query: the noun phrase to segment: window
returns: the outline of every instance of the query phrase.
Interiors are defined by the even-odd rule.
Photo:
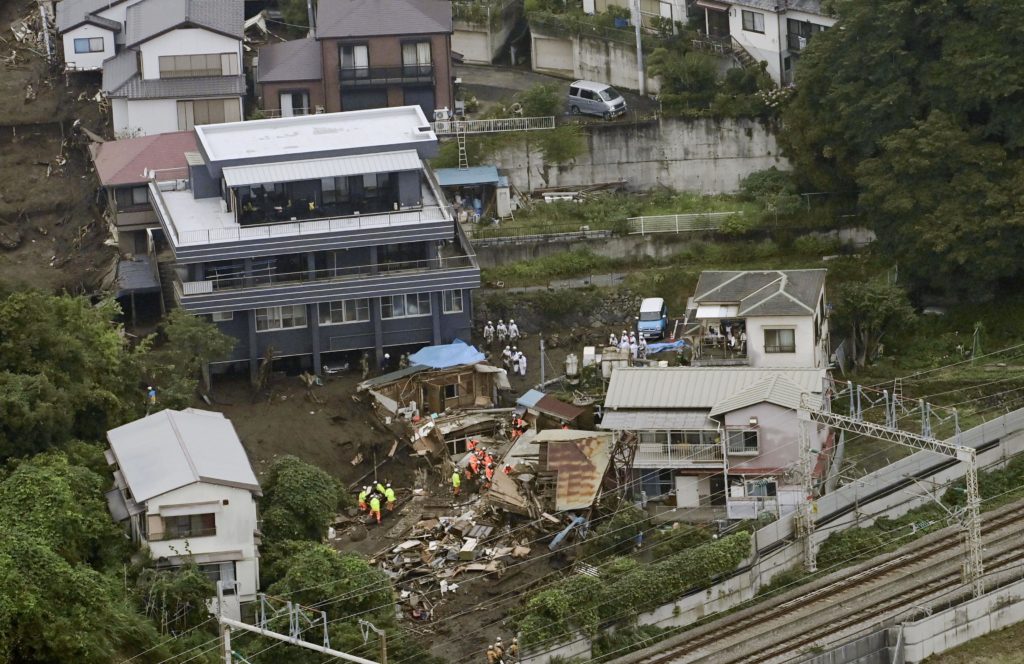
[[[727,432],[728,448],[730,454],[756,454],[758,451],[758,430],[734,430]]]
[[[226,99],[210,99],[178,101],[177,106],[179,130],[183,131],[190,130],[199,125],[224,123],[225,122],[237,122],[241,120],[239,99],[234,98]]]
[[[284,92],[279,92],[279,106],[281,113],[281,117],[288,117],[306,115],[310,114],[309,99],[308,90],[303,89]]]
[[[178,78],[212,76],[234,76],[239,75],[237,53],[221,53],[219,54],[178,55],[159,56],[158,60],[159,72],[159,78]]]
[[[402,54],[403,74],[412,76],[429,75],[431,71],[431,50],[429,41],[411,42],[402,44]]]
[[[654,470],[644,471],[641,476],[641,487],[648,497],[655,497],[672,493],[674,490],[674,475],[672,469],[660,469]]]
[[[462,290],[446,290],[442,292],[443,306],[443,310],[445,314],[460,313],[464,311],[463,302],[463,294]]]
[[[614,101],[621,98],[621,94],[615,89],[610,87],[599,92],[601,99],[605,101]]]
[[[763,13],[742,10],[742,26],[743,30],[759,33],[763,34],[765,32],[764,15]]]
[[[444,386],[444,399],[455,399],[459,397],[459,383],[452,383]]]
[[[92,38],[78,38],[74,39],[74,52],[78,54],[100,52],[104,51],[104,37],[94,37]]]
[[[773,497],[777,496],[777,484],[775,480],[762,479],[746,482],[746,495],[760,497]]]
[[[257,332],[288,329],[304,328],[307,324],[305,305],[291,305],[286,306],[255,309],[256,328]]]
[[[595,98],[593,91],[584,89],[580,89],[580,96],[584,99],[590,100],[594,100]]]
[[[348,177],[321,178],[321,195],[323,204],[331,204],[345,202],[349,201],[349,186]]]
[[[236,579],[234,562],[223,562],[219,563],[202,564],[198,565],[199,571],[211,581],[215,584],[219,581],[223,581],[223,591],[227,596],[235,593],[235,584]]]
[[[339,47],[339,60],[341,69],[347,72],[343,77],[365,77],[369,75],[368,66],[368,52],[367,45],[363,44],[346,44]]]
[[[765,353],[792,353],[796,352],[795,345],[795,329],[790,328],[786,329],[764,329],[764,349]]]
[[[344,300],[320,303],[318,307],[319,313],[319,321],[321,325],[330,325],[370,321],[369,299],[358,299]]]
[[[213,322],[224,322],[233,320],[233,312],[214,312],[211,316]]]
[[[570,86],[569,91],[570,96],[579,96],[580,92],[579,88],[574,86]]]
[[[120,188],[115,190],[115,194],[118,210],[125,210],[130,208],[149,205],[149,191],[147,186],[136,186],[138,187]]]
[[[164,517],[164,539],[180,539],[216,535],[215,513],[204,513],[169,517]]]
[[[431,315],[430,293],[418,293],[385,297],[381,297],[381,318],[388,319]]]

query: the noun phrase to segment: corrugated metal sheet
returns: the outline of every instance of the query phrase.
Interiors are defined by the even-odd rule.
[[[518,398],[516,404],[528,408],[535,406],[546,394],[536,389],[531,389]]]
[[[169,491],[201,481],[245,488],[259,493],[259,486],[244,449],[230,421],[218,413],[193,409],[181,411],[165,410],[108,431],[107,438],[131,494],[140,503]]]
[[[499,176],[496,166],[490,165],[484,165],[465,169],[453,168],[443,168],[435,169],[434,174],[440,186],[452,186],[486,184],[495,184],[499,182]]]
[[[422,162],[415,150],[399,151],[295,161],[227,167],[222,170],[228,187],[244,186],[265,183],[273,183],[368,174],[418,170],[423,168]]]
[[[769,378],[758,382],[744,390],[721,401],[712,408],[709,415],[713,417],[722,414],[760,403],[767,402],[795,410],[800,407],[802,394],[807,391],[784,376],[777,374]],[[820,398],[812,394],[810,404],[816,407],[820,404]]]
[[[578,431],[548,430],[537,434],[536,442],[547,445],[547,470],[557,472],[555,504],[556,511],[584,509],[592,505],[609,464],[613,437],[611,433]]]
[[[801,390],[820,394],[825,371],[820,369],[775,369],[708,367],[704,368],[671,367],[667,368],[618,368],[613,370],[605,402],[605,410],[620,408],[635,409],[710,409],[723,400],[741,392],[756,383],[778,374],[795,383]]]
[[[565,421],[570,421],[574,420],[584,413],[586,409],[562,401],[550,395],[545,395],[532,407],[536,410],[545,414],[551,415]]]
[[[707,410],[673,410],[669,411],[647,410],[636,410],[632,411],[605,411],[600,425],[600,429],[620,431],[653,430],[698,430],[717,429],[717,423],[709,419]]]

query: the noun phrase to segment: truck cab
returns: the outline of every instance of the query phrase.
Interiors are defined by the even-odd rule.
[[[645,339],[658,339],[663,338],[667,335],[668,323],[668,313],[667,308],[663,298],[646,298],[642,300],[637,321],[637,333]]]

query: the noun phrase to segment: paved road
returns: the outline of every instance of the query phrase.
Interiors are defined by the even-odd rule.
[[[501,102],[509,102],[514,94],[540,84],[554,84],[565,86],[566,94],[569,81],[563,78],[537,73],[522,67],[485,66],[461,64],[455,66],[455,75],[462,79],[462,85],[476,96],[484,107]],[[658,110],[658,103],[651,99],[626,90],[620,90],[626,99],[630,112],[618,121],[628,118],[633,112],[650,113]]]

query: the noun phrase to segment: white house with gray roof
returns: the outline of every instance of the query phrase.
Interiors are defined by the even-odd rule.
[[[800,55],[815,35],[834,26],[838,19],[823,7],[823,0],[696,0],[690,13],[696,12],[698,25],[703,22],[705,32],[713,37],[725,39],[734,52],[744,59],[743,54],[748,54],[751,59],[765,64],[767,73],[778,83],[785,84],[793,82]]]
[[[102,61],[103,76],[102,91],[110,99],[115,136],[122,138],[189,130],[199,125],[238,121],[242,119],[242,102],[246,89],[242,67],[243,0],[129,0],[109,9],[123,12],[121,29],[116,32],[116,55]],[[95,27],[94,12],[86,15],[86,22],[72,29],[65,38],[75,40],[83,25]],[[82,10],[66,7],[64,24],[73,26]],[[90,0],[63,0],[57,9],[66,4],[83,5]]]
[[[830,348],[825,291],[826,270],[702,271],[693,296],[688,302],[684,333],[694,346],[693,365],[698,366],[746,366],[762,368],[828,368],[830,358]]]
[[[800,456],[797,412],[804,398],[809,406],[820,403],[827,373],[820,369],[763,369],[732,367],[697,368],[676,367],[668,368],[616,368],[612,373],[599,428],[638,436],[632,467],[634,485],[649,498],[680,508],[724,507],[729,518],[753,518],[764,511],[782,514],[795,510],[803,499],[798,464]],[[814,476],[819,482],[826,478],[833,445],[828,428],[812,424],[812,447],[819,451]]]
[[[115,488],[107,493],[108,506],[115,520],[127,523],[133,539],[149,550],[158,566],[174,567],[182,564],[187,555],[213,580],[237,581],[237,592],[229,589],[228,593],[236,599],[230,605],[254,600],[259,583],[257,511],[255,500],[262,493],[245,451],[230,421],[219,413],[188,408],[182,411],[164,410],[106,432],[109,445],[107,460],[113,469]]]

